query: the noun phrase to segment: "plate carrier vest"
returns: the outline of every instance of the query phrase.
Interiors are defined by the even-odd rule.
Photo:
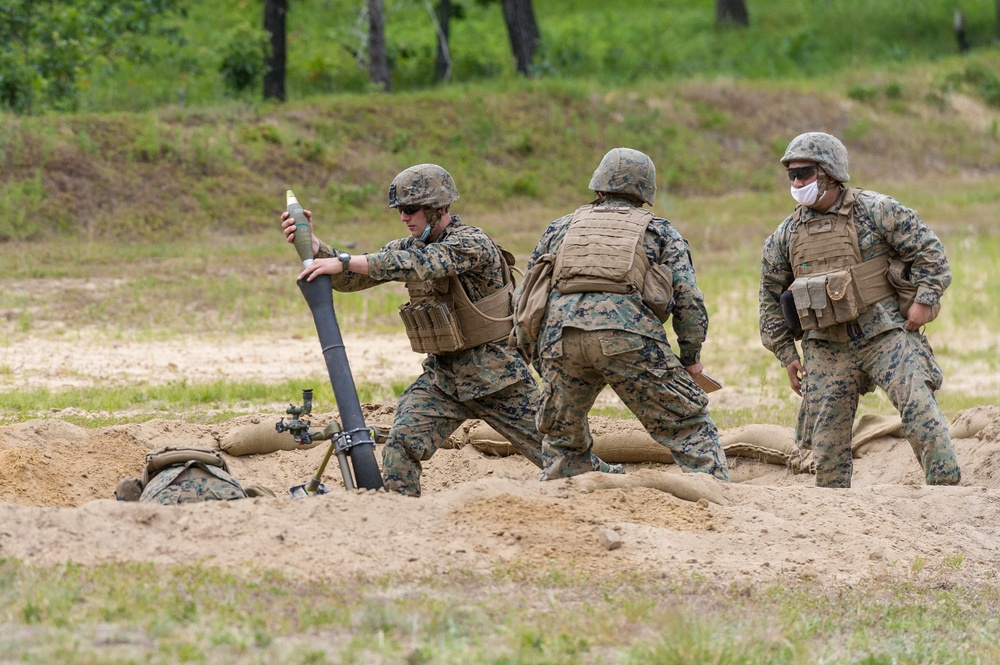
[[[623,294],[642,290],[650,263],[642,243],[645,231],[654,216],[642,208],[625,205],[598,204],[583,205],[574,214],[556,257],[553,273],[553,285],[563,294],[591,292],[605,292]]]
[[[485,343],[506,340],[512,329],[514,282],[510,266],[514,264],[514,256],[494,243],[500,255],[504,285],[497,291],[473,303],[456,275],[433,280],[405,282],[411,301],[400,307],[400,313],[413,351],[430,354],[449,353],[469,349]]]
[[[897,293],[887,277],[890,261],[889,255],[884,254],[862,262],[854,218],[854,205],[861,188],[847,188],[839,208],[807,221],[801,221],[803,206],[798,207],[792,216],[789,254],[794,280],[790,288],[802,330],[820,329],[853,321],[875,303]]]

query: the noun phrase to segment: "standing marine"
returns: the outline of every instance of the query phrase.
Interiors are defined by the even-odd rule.
[[[534,423],[541,394],[524,360],[505,345],[511,328],[514,286],[510,267],[515,257],[499,247],[483,230],[463,223],[449,208],[460,197],[451,175],[438,164],[420,164],[401,171],[389,185],[388,206],[397,210],[410,235],[390,242],[376,253],[357,255],[341,252],[335,255],[331,247],[312,234],[314,262],[298,276],[307,281],[320,274],[329,274],[336,291],[357,291],[393,281],[404,283],[411,299],[399,310],[413,351],[427,354],[421,375],[399,396],[393,427],[383,452],[382,472],[386,488],[411,496],[420,496],[421,461],[429,460],[440,445],[468,419],[482,419],[508,440],[519,453],[542,468],[541,437]],[[589,458],[588,470],[623,472],[620,466],[611,467],[595,457]],[[290,243],[294,238],[294,221],[284,212],[281,227]],[[304,211],[312,224],[311,212]]]
[[[587,416],[599,393],[609,384],[655,440],[669,449],[678,465],[686,471],[703,472],[728,482],[728,463],[708,408],[708,397],[694,378],[702,372],[700,353],[707,334],[708,318],[686,241],[669,222],[643,209],[643,204],[653,205],[656,188],[654,163],[646,154],[629,148],[615,148],[605,155],[589,183],[598,198],[549,224],[531,256],[521,299],[538,302],[537,308],[518,301],[518,316],[537,321],[537,330],[519,319],[516,332],[519,349],[534,362],[543,381],[543,401],[537,416],[538,429],[543,433],[543,476],[552,479],[588,472],[593,442]],[[673,353],[663,324],[670,318],[680,354]],[[534,281],[544,270],[550,271],[547,280]]]
[[[786,368],[792,389],[803,397],[796,426],[796,444],[813,452],[817,486],[850,488],[853,468],[851,449],[852,427],[860,395],[881,387],[902,416],[902,429],[921,465],[927,484],[954,485],[960,481],[960,470],[947,425],[934,395],[944,379],[922,327],[938,315],[941,296],[952,280],[943,244],[915,212],[886,195],[848,186],[848,152],[841,141],[827,133],[809,132],[792,139],[780,161],[786,167],[796,208],[764,243],[760,275],[759,305],[761,342]],[[801,337],[802,359],[794,342]]]

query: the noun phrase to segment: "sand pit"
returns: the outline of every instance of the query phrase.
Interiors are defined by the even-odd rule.
[[[36,420],[0,428],[0,556],[20,558],[28,563],[146,561],[168,564],[201,563],[235,571],[275,568],[305,580],[352,573],[486,571],[499,565],[564,566],[596,572],[632,569],[696,571],[710,577],[761,580],[791,576],[844,582],[909,568],[918,558],[931,570],[961,561],[961,573],[977,580],[994,576],[1000,547],[1000,407],[981,407],[960,413],[952,425],[964,479],[959,487],[926,487],[908,443],[892,432],[867,441],[857,449],[852,490],[815,489],[813,476],[750,456],[731,457],[732,483],[727,486],[705,478],[718,500],[688,500],[663,489],[679,471],[670,463],[628,463],[628,482],[588,477],[540,483],[535,468],[519,456],[488,455],[472,444],[440,451],[425,466],[422,498],[413,499],[386,493],[346,493],[340,486],[335,463],[324,478],[332,493],[297,501],[287,496],[287,487],[308,480],[318,467],[326,446],[227,458],[233,474],[244,483],[266,486],[279,497],[170,507],[118,502],[112,498],[115,484],[122,476],[138,475],[146,452],[168,445],[217,447],[230,430],[256,421],[267,426],[282,414],[257,414],[214,426],[158,419],[139,424],[87,429],[58,420]],[[368,422],[391,422],[392,406],[366,405]],[[722,437],[739,438],[731,429]]]

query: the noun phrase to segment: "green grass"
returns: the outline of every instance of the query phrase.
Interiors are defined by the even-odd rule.
[[[696,575],[666,577],[658,574],[608,573],[597,576],[559,570],[498,569],[487,576],[454,571],[446,577],[387,576],[303,582],[276,572],[223,573],[213,568],[121,563],[97,566],[26,567],[11,559],[0,559],[0,598],[4,606],[0,656],[40,662],[371,663],[786,663],[847,662],[882,663],[987,663],[1000,656],[997,613],[1000,596],[994,583],[964,581],[959,559],[888,565],[885,573],[848,587],[824,588],[805,579],[760,586],[701,579]]]
[[[184,419],[193,422],[222,423],[244,413],[283,412],[289,403],[299,401],[303,388],[312,388],[314,392],[314,412],[335,411],[336,403],[328,377],[309,372],[298,379],[274,383],[221,380],[206,382],[190,382],[183,380],[154,385],[144,382],[135,382],[124,385],[106,385],[98,383],[84,387],[58,390],[40,389],[13,389],[0,391],[0,424],[12,424],[33,419],[54,417],[85,427],[103,427],[115,424],[142,422],[155,418]],[[412,379],[392,381],[389,385],[358,380],[356,387],[361,402],[375,404],[395,401]]]
[[[542,40],[533,64],[537,77],[584,79],[612,87],[632,86],[645,81],[722,76],[760,80],[803,78],[877,66],[886,69],[936,61],[958,53],[951,25],[954,4],[941,0],[916,0],[902,4],[886,0],[831,0],[820,5],[803,1],[758,0],[748,3],[751,20],[749,29],[715,27],[713,0],[634,0],[626,10],[590,0],[550,0],[534,4]],[[220,104],[229,98],[219,67],[228,37],[238,26],[257,28],[262,22],[260,5],[241,0],[214,0],[190,4],[189,18],[179,24],[186,41],[180,46],[152,41],[153,63],[119,63],[111,68],[102,63],[85,80],[81,106],[85,110],[143,110],[170,105]],[[287,16],[289,99],[303,99],[333,94],[364,93],[372,89],[354,54],[360,42],[357,4],[324,2],[292,4]],[[451,21],[452,85],[483,83],[502,86],[514,79],[514,63],[500,9],[496,3],[460,2],[462,17]],[[386,2],[387,51],[395,90],[425,89],[432,86],[436,44],[433,27],[422,2]],[[993,49],[996,33],[994,8],[987,2],[962,6],[974,52]],[[863,101],[900,98],[900,86],[867,80],[851,85],[851,97]],[[962,76],[956,82],[973,86],[984,99],[996,101],[996,84],[985,71]],[[247,100],[259,95],[259,87],[240,96]]]

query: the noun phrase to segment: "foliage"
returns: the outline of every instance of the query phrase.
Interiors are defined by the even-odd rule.
[[[909,63],[932,62],[957,53],[951,22],[954,3],[950,0],[916,0],[912,2],[831,0],[818,4],[804,0],[754,0],[750,26],[738,29],[715,26],[714,0],[633,0],[626,10],[598,0],[550,0],[534,3],[542,38],[533,63],[535,75],[551,78],[597,81],[606,86],[623,87],[642,82],[718,76],[753,79],[779,79],[825,75],[877,65],[883,67]],[[186,104],[218,103],[225,91],[219,71],[219,35],[247,21],[248,11],[258,12],[259,4],[240,0],[208,0],[192,4],[190,18],[180,26],[189,45],[183,49],[153,41],[149,44],[159,54],[155,62],[127,64],[113,70],[93,69],[81,107],[94,110],[140,110],[175,101],[183,88]],[[359,20],[359,3],[292,2],[287,17],[288,54],[287,83],[289,100],[332,93],[365,92],[370,84],[358,57],[365,47],[365,24]],[[500,5],[496,1],[454,0],[449,42],[454,84],[510,80],[517,76]],[[385,3],[387,50],[395,92],[435,87],[436,36],[424,1],[398,0]],[[987,2],[964,7],[973,53],[991,49],[996,19]]]
[[[259,85],[265,72],[265,61],[270,51],[270,39],[265,31],[242,24],[231,30],[221,49],[222,61],[219,68],[226,88],[237,95]]]
[[[19,113],[27,113],[46,109],[73,110],[77,107],[81,81],[94,67],[108,67],[117,57],[140,61],[150,54],[141,37],[157,32],[178,38],[182,35],[175,28],[163,25],[164,18],[184,15],[184,0],[6,0],[0,7],[0,89],[0,105]]]

